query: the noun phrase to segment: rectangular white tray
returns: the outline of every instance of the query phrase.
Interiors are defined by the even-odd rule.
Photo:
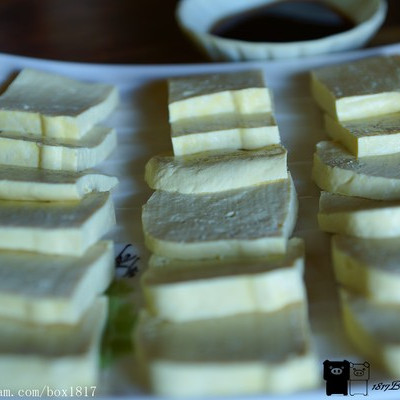
[[[310,95],[308,71],[315,67],[352,60],[372,55],[400,53],[400,44],[383,47],[331,55],[285,61],[180,65],[103,65],[60,62],[0,54],[0,78],[4,81],[13,73],[24,67],[36,68],[54,72],[82,80],[107,82],[117,86],[121,95],[121,103],[117,110],[106,122],[117,129],[119,144],[112,157],[101,165],[100,169],[119,178],[121,183],[113,195],[116,207],[118,226],[110,236],[116,243],[119,250],[124,244],[131,243],[141,258],[139,266],[144,267],[148,254],[144,247],[141,226],[141,208],[151,193],[143,179],[145,162],[154,154],[171,150],[167,108],[167,88],[165,79],[174,76],[259,68],[264,71],[268,86],[273,90],[277,117],[283,143],[289,151],[289,167],[295,181],[300,203],[299,214],[295,235],[303,237],[306,242],[306,279],[310,308],[310,316],[321,364],[321,386],[319,390],[287,396],[253,396],[249,398],[310,400],[326,398],[322,372],[322,363],[325,359],[334,360],[346,359],[355,362],[363,361],[346,340],[341,323],[337,294],[330,262],[329,236],[319,231],[316,219],[318,204],[319,190],[311,181],[311,166],[315,143],[326,138],[322,125],[322,117]],[[135,398],[155,398],[140,392],[134,381],[135,371],[130,369],[132,356],[128,355],[117,366],[115,371],[105,371],[100,393],[109,397],[120,395],[128,396],[135,394]],[[398,391],[384,392],[371,390],[373,382],[391,382],[392,380],[384,377],[372,363],[369,397],[385,399],[400,398]]]

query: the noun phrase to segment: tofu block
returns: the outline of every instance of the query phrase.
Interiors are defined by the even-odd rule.
[[[306,297],[303,278],[304,262],[304,242],[297,237],[288,241],[288,250],[285,255],[272,257],[244,258],[199,261],[166,259],[158,256],[152,255],[149,262],[149,267],[142,276],[141,282],[146,299],[147,309],[151,314],[165,320],[179,322],[202,319],[216,318],[243,313],[275,311],[293,303],[305,301]]]
[[[367,297],[377,302],[388,303],[400,303],[400,254],[399,250],[400,242],[400,237],[384,239],[365,239],[347,236],[335,235],[332,239],[332,257],[336,280],[350,290]]]
[[[23,69],[0,97],[0,130],[20,132],[23,137],[27,134],[40,138],[44,137],[48,138],[79,139],[94,125],[106,118],[118,104],[118,94],[116,88],[110,85],[98,83],[85,83],[51,73],[27,68]]]
[[[184,119],[171,123],[171,137],[174,154],[177,156],[205,151],[223,149],[255,149],[273,144],[280,144],[280,138],[279,130],[275,120],[271,113],[256,113],[243,116],[238,114],[209,115],[201,117],[196,117]]]
[[[114,207],[109,193],[91,193],[79,201],[64,201],[56,202],[16,201],[0,200],[0,248],[38,252],[46,254],[73,255],[78,256],[83,255],[90,246],[96,242],[115,225]]]
[[[327,141],[323,141],[316,144],[316,151],[314,155],[312,173],[313,180],[321,189],[329,192],[351,196],[357,196],[371,199],[382,200],[400,200],[400,171],[398,167],[400,164],[400,153],[378,156],[357,158],[344,149],[341,145]]]
[[[20,320],[27,323],[54,324],[76,324],[93,302],[96,296],[106,290],[113,278],[115,267],[113,245],[112,241],[99,241],[88,249],[82,257],[49,255],[27,252],[4,250],[0,250],[0,320],[7,317]]]
[[[244,395],[267,393],[285,393],[314,388],[320,383],[320,366],[314,351],[309,329],[305,303],[298,303],[272,313],[247,313],[241,315],[180,323],[170,323],[142,314],[135,332],[135,344],[142,367],[147,373],[152,392],[159,396],[203,398],[207,396]]]
[[[297,198],[292,178],[275,182],[246,188],[208,194],[186,194],[158,191],[153,194],[143,208],[142,215],[142,221],[146,245],[154,253],[161,256],[180,259],[199,259],[244,256],[260,256],[272,254],[282,254],[286,252],[287,239],[292,233],[297,218]]]
[[[27,167],[32,167],[56,170],[79,171],[90,168],[95,166],[107,158],[115,148],[117,143],[116,138],[116,134],[114,130],[103,126],[96,126],[87,133],[84,138],[79,140],[67,139],[59,140],[47,138],[37,138],[30,136],[22,136],[16,132],[0,132],[0,164]]]
[[[171,123],[182,119],[228,113],[237,114],[248,114],[272,112],[272,97],[264,82],[263,74],[261,70],[250,70],[227,73],[221,73],[172,78],[168,80],[169,98],[169,119]]]
[[[86,170],[81,172],[59,171],[34,168],[10,166],[4,165],[0,167],[0,199],[13,200],[59,201],[82,199],[86,195],[92,192],[103,192],[112,190],[118,183],[118,178],[106,175],[94,170]]]
[[[145,180],[152,189],[183,193],[199,193],[216,192],[240,188],[288,178],[287,167],[287,152],[285,148],[279,145],[273,145],[257,150],[215,151],[183,156],[155,156],[147,163],[145,171]]]
[[[345,121],[392,113],[400,111],[400,55],[384,56],[371,57],[336,65],[332,65],[313,70],[311,74],[311,91],[319,106],[334,118],[340,121]]]
[[[34,324],[13,319],[2,318],[0,325],[0,385],[16,393],[20,390],[39,390],[40,397],[51,397],[50,389],[67,390],[68,395],[72,388],[74,394],[75,388],[88,387],[88,393],[92,393],[92,386],[98,385],[99,365],[99,349],[100,341],[107,315],[107,304],[106,297],[98,298],[77,324],[73,325],[52,325]]]
[[[352,154],[357,157],[376,156],[396,153],[400,152],[400,112],[390,114],[354,120],[339,122],[335,120],[328,115],[325,115],[325,124],[326,130],[330,137],[339,142]]]
[[[357,197],[345,196],[334,194],[327,192],[321,192],[319,206],[318,221],[320,229],[327,232],[345,234],[365,238],[380,238],[400,236],[400,201],[386,201],[366,199]]]
[[[344,324],[347,335],[355,347],[373,366],[377,368],[381,367],[392,377],[397,379],[400,374],[400,304],[387,304],[379,303],[369,300],[364,297],[355,295],[342,289],[341,294]]]

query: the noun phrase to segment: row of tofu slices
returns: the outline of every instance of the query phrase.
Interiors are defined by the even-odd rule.
[[[140,276],[146,305],[141,312],[134,336],[138,357],[153,393],[168,396],[205,396],[297,391],[318,387],[321,378],[320,367],[310,334],[304,278],[304,244],[301,238],[291,237],[297,218],[297,198],[293,181],[287,166],[287,151],[280,143],[280,134],[274,118],[273,99],[260,70],[183,77],[169,79],[169,113],[173,155],[155,156],[147,162],[145,173],[146,182],[155,191],[143,207],[142,220],[146,246],[152,252],[147,270]]]
[[[103,84],[84,83],[49,73],[25,68],[15,78],[0,98],[0,163],[2,167],[0,171],[0,344],[1,350],[0,387],[19,395],[48,387],[51,391],[74,388],[83,388],[97,390],[99,346],[107,315],[107,302],[102,294],[114,277],[114,253],[112,241],[101,240],[102,236],[115,224],[115,214],[110,192],[118,183],[117,178],[100,173],[92,168],[105,159],[116,146],[116,135],[114,130],[98,124],[114,109],[119,99],[115,87]]]
[[[382,368],[396,380],[400,375],[400,364],[398,360],[400,345],[400,186],[400,55],[367,58],[341,65],[335,65],[313,71],[311,79],[311,90],[316,101],[324,113],[325,130],[332,140],[317,143],[312,172],[314,182],[322,189],[319,206],[318,220],[321,230],[334,234],[331,241],[333,266],[342,305],[344,327],[348,337],[364,357],[375,366]]]

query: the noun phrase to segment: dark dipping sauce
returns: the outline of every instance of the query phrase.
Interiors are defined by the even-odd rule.
[[[331,35],[344,32],[355,27],[355,22],[338,9],[322,1],[315,1],[287,0],[278,2],[238,14],[232,15],[220,20],[211,28],[210,33],[224,38],[240,40],[252,42],[285,42],[304,41],[318,39]]]

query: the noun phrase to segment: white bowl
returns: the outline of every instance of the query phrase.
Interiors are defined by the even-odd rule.
[[[222,38],[208,33],[215,23],[228,16],[266,5],[280,0],[181,0],[177,7],[176,14],[177,20],[182,30],[214,60],[219,61],[233,61],[279,59],[292,58],[350,50],[362,47],[376,32],[382,24],[386,16],[387,8],[386,0],[324,0],[330,4],[340,10],[355,21],[356,26],[348,31],[328,36],[320,39],[303,41],[281,43],[261,42],[252,42]]]

